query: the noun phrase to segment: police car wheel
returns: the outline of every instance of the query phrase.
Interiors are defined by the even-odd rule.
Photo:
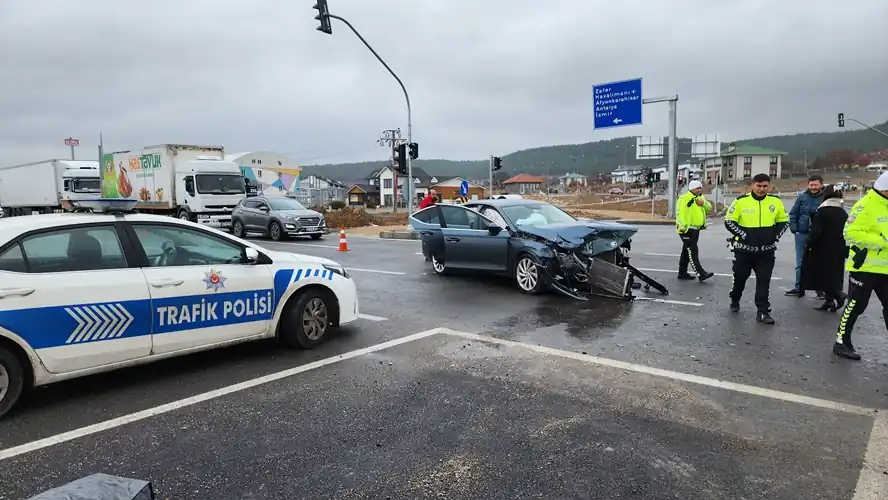
[[[321,343],[331,325],[331,307],[329,295],[319,290],[308,290],[300,295],[288,309],[279,331],[279,337],[283,344],[291,348],[311,349]]]
[[[23,370],[17,358],[8,350],[0,345],[0,417],[8,412],[16,402],[21,394],[24,386],[24,375]]]

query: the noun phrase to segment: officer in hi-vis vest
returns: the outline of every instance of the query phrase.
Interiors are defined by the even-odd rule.
[[[700,231],[706,228],[707,213],[711,210],[712,206],[703,195],[703,187],[700,181],[694,180],[689,183],[687,192],[678,198],[676,205],[676,231],[680,237],[683,244],[679,261],[678,280],[689,280],[698,279],[702,282],[712,277],[714,273],[706,272],[699,259],[699,252],[698,243],[700,235]],[[697,276],[688,274],[689,263]]]
[[[756,275],[755,302],[757,310],[756,321],[766,324],[775,324],[770,314],[769,289],[775,261],[776,244],[787,229],[789,221],[783,202],[780,198],[769,194],[770,188],[770,176],[761,172],[752,178],[752,191],[737,198],[731,205],[725,220],[725,226],[733,236],[732,240],[734,256],[733,265],[733,282],[730,294],[730,310],[737,313],[740,309],[740,301],[746,282],[754,270]]]
[[[865,310],[874,291],[882,305],[884,322],[888,331],[888,238],[888,178],[888,171],[877,179],[872,189],[857,202],[853,206],[844,228],[845,243],[849,248],[849,257],[846,263],[846,269],[849,273],[848,302],[841,317],[833,350],[836,355],[857,361],[861,358],[852,344],[851,335],[856,320]]]

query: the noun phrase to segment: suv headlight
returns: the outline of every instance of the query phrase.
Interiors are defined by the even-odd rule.
[[[341,276],[348,279],[350,277],[347,269],[341,266],[329,265],[322,265],[325,269]]]

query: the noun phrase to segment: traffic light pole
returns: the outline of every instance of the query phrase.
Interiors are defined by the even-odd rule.
[[[408,144],[412,144],[412,113],[409,95],[405,86],[401,80],[397,75],[382,58],[362,36],[351,23],[343,17],[327,13],[327,17],[339,20],[347,26],[389,72],[394,78],[400,86],[404,94],[407,106],[407,140]],[[408,204],[407,205],[408,213],[412,213],[415,201],[413,192],[412,159],[408,153],[406,160],[408,173],[407,178],[404,183],[405,188],[401,190],[406,194]]]
[[[489,160],[489,177],[488,194],[488,198],[492,199],[493,191],[493,155],[490,155]]]
[[[840,127],[843,127],[843,120],[851,121],[856,123],[878,133],[887,137],[888,137],[888,133],[882,131],[864,123],[852,118],[849,118],[842,116],[840,118]]]

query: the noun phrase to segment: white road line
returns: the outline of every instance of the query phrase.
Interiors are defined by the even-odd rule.
[[[346,268],[350,271],[355,271],[381,274],[396,275],[405,275],[408,273],[400,272],[369,269],[348,267]]]
[[[339,249],[337,245],[310,244],[308,243],[294,243],[289,242],[285,243],[275,243],[287,246],[303,246],[315,248],[334,249],[334,250]]]
[[[102,422],[10,448],[0,450],[0,461],[87,436],[183,408],[296,375],[332,364],[428,337],[442,332],[441,328],[436,328],[324,359],[282,371],[249,380],[130,414],[118,417]]]
[[[577,353],[558,349],[519,342],[442,328],[441,333],[465,338],[483,342],[524,348],[544,354],[568,358],[588,363],[685,382],[728,390],[735,392],[755,395],[772,399],[854,414],[870,416],[880,415],[875,409],[764,388],[679,372]]]
[[[635,300],[640,300],[649,301],[668,304],[679,305],[684,305],[688,306],[701,307],[705,305],[703,303],[682,301],[675,300],[661,299],[649,297],[636,297]]]
[[[636,268],[640,270],[640,271],[647,272],[673,273],[677,274],[677,270],[673,269],[665,269],[643,268]],[[714,273],[715,276],[726,277],[732,277],[732,274],[722,273]],[[771,280],[780,280],[783,278],[777,277],[772,277]],[[750,277],[751,279],[755,279],[754,272]]]
[[[643,253],[642,255],[654,256],[673,257],[680,257],[680,254],[658,253],[651,252],[649,253]],[[733,260],[733,257],[724,257],[725,260]],[[707,258],[704,254],[703,258]]]
[[[416,252],[415,255],[423,255],[423,253],[421,252]]]
[[[888,458],[888,415],[882,413],[874,419],[874,422],[864,459],[863,467],[859,474],[858,480],[852,500],[883,500],[888,497]]]
[[[367,314],[359,313],[357,318],[372,321],[386,321],[389,319],[388,318],[377,316]]]

